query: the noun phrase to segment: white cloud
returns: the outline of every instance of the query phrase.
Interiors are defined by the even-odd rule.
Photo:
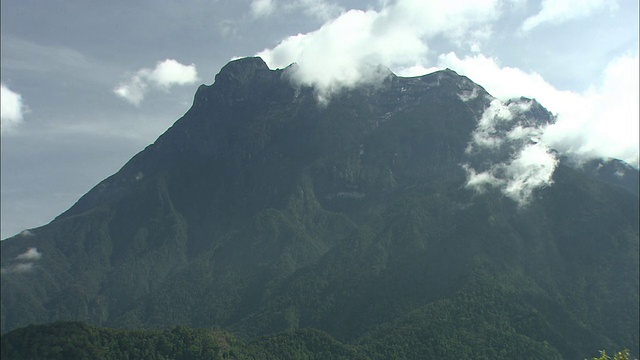
[[[22,97],[21,95],[9,89],[4,84],[0,84],[0,110],[1,132],[4,134],[13,131],[23,120],[24,107]]]
[[[33,263],[23,263],[19,264],[16,264],[16,265],[12,267],[12,271],[17,272],[26,272],[32,270],[33,266]]]
[[[506,164],[502,165],[507,180],[502,190],[507,196],[516,201],[520,205],[524,205],[530,198],[534,190],[552,184],[552,176],[554,172],[558,161],[550,149],[541,143],[534,143],[523,147],[518,153],[514,160]],[[496,168],[500,169],[501,165]]]
[[[219,22],[216,26],[218,29],[220,36],[224,38],[236,38],[238,35],[238,26],[237,21],[227,19]]]
[[[16,256],[16,259],[21,260],[39,260],[42,256],[42,254],[34,247],[30,247],[23,253]]]
[[[126,83],[122,84],[113,90],[115,94],[123,98],[129,102],[137,106],[144,98],[146,90],[148,86],[147,83],[140,72],[137,74],[132,76],[130,80]]]
[[[251,4],[251,12],[254,17],[257,18],[268,16],[272,14],[275,10],[275,3],[271,0],[253,0]]]
[[[33,269],[33,263],[20,263],[11,266],[7,268],[1,268],[0,271],[1,274],[16,273],[22,273],[30,271]]]
[[[500,16],[501,1],[497,0],[442,2],[427,2],[419,0],[400,0],[391,4],[384,3],[380,10],[351,10],[343,13],[338,17],[325,23],[320,29],[304,34],[288,37],[272,49],[266,49],[258,54],[264,59],[271,68],[285,67],[294,62],[299,65],[293,79],[301,84],[314,86],[322,97],[326,98],[339,89],[377,80],[379,74],[377,65],[382,64],[390,68],[409,68],[418,64],[426,58],[429,48],[427,41],[437,36],[443,37],[453,41],[462,41],[468,35],[473,33],[480,37],[490,32],[489,24]]]
[[[504,180],[496,178],[490,171],[484,171],[477,174],[476,170],[469,166],[469,164],[463,164],[463,168],[467,171],[467,181],[466,186],[475,190],[480,193],[484,192],[486,187],[489,186],[497,187],[503,184]]]
[[[494,99],[488,108],[484,111],[482,116],[478,123],[477,127],[472,136],[472,142],[467,150],[468,153],[473,151],[474,147],[487,148],[491,149],[500,147],[505,139],[504,134],[499,135],[497,128],[501,123],[510,122],[514,117],[512,112],[517,106],[513,105],[509,106],[504,104],[498,99]]]
[[[149,76],[149,79],[158,85],[167,88],[176,85],[185,85],[192,84],[198,81],[197,71],[194,64],[188,65],[184,65],[172,59],[168,59],[158,63],[156,67]]]
[[[288,2],[285,8],[290,11],[293,10],[302,9],[303,13],[308,16],[319,20],[326,21],[337,16],[345,10],[343,8],[334,3],[318,0],[296,0],[298,1]]]
[[[137,71],[127,82],[120,85],[113,90],[115,94],[123,98],[136,106],[140,104],[150,87],[165,90],[169,90],[171,86],[192,84],[198,81],[197,71],[194,64],[188,65],[184,65],[173,59],[168,59],[157,63],[154,69],[143,68]]]
[[[618,5],[616,0],[543,0],[541,4],[541,9],[537,14],[526,19],[521,26],[520,31],[527,32],[545,23],[558,24],[572,20],[586,17],[596,12],[607,8],[611,11],[617,9]]]
[[[30,271],[33,269],[34,265],[33,261],[41,260],[42,254],[34,247],[29,247],[25,252],[20,254],[15,257],[15,261],[16,260],[22,261],[11,265],[7,267],[1,267],[0,271],[3,275],[11,273],[22,273]]]
[[[521,96],[535,98],[547,108],[557,108],[564,102],[578,96],[574,93],[566,91],[560,91],[550,84],[540,75],[534,72],[526,72],[520,69],[511,67],[502,67],[498,59],[487,57],[482,54],[460,58],[453,52],[442,54],[438,57],[438,68],[448,67],[459,73],[467,76],[472,80],[481,85],[494,96],[504,101]]]
[[[600,85],[592,87],[580,96],[575,102],[566,104],[560,109],[557,123],[548,129],[545,135],[544,140],[566,154],[573,155],[579,158],[588,159],[600,157],[621,159],[638,169],[639,131],[640,112],[639,114],[640,85],[639,60],[637,55],[619,57],[609,63],[603,74]]]
[[[440,70],[440,68],[432,67],[426,67],[420,63],[418,63],[413,65],[400,67],[396,67],[392,70],[396,75],[404,77],[414,77],[423,75],[434,72]]]
[[[489,164],[477,167],[467,164],[468,186],[479,190],[488,185],[496,187],[523,206],[536,188],[550,185],[557,160],[553,149],[578,159],[593,157],[615,157],[637,165],[638,153],[637,127],[638,117],[628,106],[636,99],[635,106],[637,110],[637,56],[629,61],[636,63],[634,75],[627,61],[614,62],[606,72],[602,84],[584,93],[559,90],[537,73],[500,65],[497,59],[481,55],[482,44],[492,37],[494,23],[508,8],[522,5],[523,1],[504,1],[496,0],[453,2],[430,2],[415,0],[382,1],[379,10],[350,10],[331,20],[315,31],[286,38],[272,49],[266,49],[259,53],[271,68],[281,68],[295,62],[292,78],[299,84],[315,87],[320,101],[327,101],[335,92],[378,80],[387,73],[377,65],[383,64],[402,76],[417,76],[435,70],[428,62],[430,41],[445,39],[455,46],[468,49],[475,54],[461,59],[453,52],[438,57],[438,68],[451,68],[480,84],[499,99],[487,111],[479,123],[468,149],[470,156],[480,156],[482,152],[501,153],[500,158]],[[577,10],[561,5],[555,6],[545,1],[536,26],[545,22],[557,22],[588,15],[595,11],[610,6],[599,2],[589,2],[586,9]],[[557,115],[555,124],[534,124],[525,115],[531,102],[506,102],[522,96],[533,98]],[[474,98],[478,93],[460,94],[462,101]],[[622,66],[626,69],[627,78],[620,77]],[[608,124],[609,128],[601,129],[600,124]]]
[[[19,236],[24,237],[31,237],[36,235],[31,231],[27,229],[23,230],[19,233]]]
[[[540,138],[548,124],[540,121],[533,112],[533,101],[524,99],[504,103],[498,99],[494,99],[483,113],[466,151],[476,166],[468,163],[462,165],[467,173],[467,181],[466,186],[482,193],[487,186],[499,188],[503,194],[514,200],[521,206],[525,205],[530,199],[535,189],[551,185],[553,173],[557,164],[557,160],[551,149],[541,142]]]
[[[580,161],[595,158],[615,158],[623,160],[638,169],[639,123],[638,101],[639,97],[640,79],[638,56],[623,56],[612,61],[604,71],[600,83],[581,93],[560,90],[551,85],[535,72],[526,72],[520,69],[501,66],[497,60],[480,55],[470,56],[461,59],[454,53],[440,55],[438,62],[440,68],[448,67],[480,84],[490,93],[503,101],[520,96],[534,98],[558,117],[556,123],[546,128],[540,138],[546,145]]]
[[[337,4],[319,0],[306,0],[284,1],[284,2],[272,0],[253,0],[250,5],[251,13],[254,18],[268,17],[278,12],[289,14],[299,11],[306,16],[322,21],[326,21],[339,15],[344,9]]]

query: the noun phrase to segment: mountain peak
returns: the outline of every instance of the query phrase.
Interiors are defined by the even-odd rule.
[[[215,82],[224,82],[229,81],[241,83],[244,83],[250,79],[259,71],[269,71],[267,64],[259,57],[246,57],[231,61],[223,67],[216,77]]]
[[[297,329],[309,328],[328,333],[324,338],[312,334],[303,339],[319,349],[341,338],[366,358],[427,358],[467,357],[519,358],[524,354],[536,359],[587,358],[589,349],[630,347],[638,354],[638,198],[609,184],[629,185],[638,175],[620,164],[592,164],[601,182],[560,163],[553,175],[553,185],[534,192],[528,208],[506,198],[503,188],[472,189],[470,171],[460,164],[473,165],[475,183],[507,184],[513,175],[518,195],[526,185],[519,174],[530,173],[538,151],[512,156],[522,144],[508,139],[510,133],[529,146],[540,122],[546,123],[553,117],[532,99],[512,100],[517,109],[511,122],[495,116],[490,126],[478,127],[494,98],[471,80],[448,69],[417,77],[379,77],[342,89],[323,106],[318,106],[316,89],[296,82],[289,70],[270,70],[260,57],[234,60],[223,68],[212,85],[199,87],[193,107],[153,144],[130,160],[119,172],[100,183],[53,223],[1,242],[0,331],[56,320],[80,320],[104,326],[162,328],[179,324],[202,328],[230,328],[246,337],[270,336],[282,344]],[[490,145],[483,152],[466,151],[478,135]],[[252,341],[251,350],[265,343]],[[495,139],[507,139],[502,147]]]
[[[263,69],[268,70],[268,66],[261,57],[256,56],[254,57],[248,57],[240,58],[229,61],[226,65],[222,67],[220,73],[223,73],[231,71],[243,71],[260,68]]]

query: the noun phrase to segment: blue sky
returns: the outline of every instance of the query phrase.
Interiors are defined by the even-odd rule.
[[[548,146],[578,158],[617,157],[638,167],[638,2],[634,0],[603,1],[595,0],[355,1],[268,0],[240,1],[208,0],[157,1],[1,0],[1,23],[2,138],[1,147],[1,239],[49,222],[100,181],[118,170],[125,162],[159,136],[189,108],[199,83],[211,84],[217,71],[232,58],[260,54],[273,69],[296,61],[300,66],[298,81],[317,86],[318,94],[328,99],[341,89],[370,81],[372,65],[383,64],[400,75],[413,76],[448,67],[471,78],[501,100],[522,95],[534,98],[559,116],[557,124],[539,136]]]

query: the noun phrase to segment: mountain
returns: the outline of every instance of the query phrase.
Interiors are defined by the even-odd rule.
[[[243,58],[225,65],[210,86],[200,86],[190,110],[159,138],[49,224],[2,241],[2,333],[32,324],[69,320],[117,328],[171,328],[181,326],[224,329],[245,340],[274,339],[292,344],[311,344],[308,336],[326,345],[327,358],[356,350],[367,358],[585,358],[601,349],[628,349],[638,355],[638,211],[638,196],[606,169],[595,173],[560,160],[548,186],[533,190],[525,206],[494,186],[479,192],[467,186],[469,167],[482,171],[512,156],[519,142],[488,151],[469,150],[485,113],[497,102],[480,86],[448,69],[416,78],[403,78],[384,71],[378,84],[343,89],[326,103],[319,103],[314,89],[291,81],[297,66],[271,71],[260,58]],[[536,100],[521,98],[505,104],[518,109],[517,126],[540,126],[555,120]],[[501,121],[494,134],[512,131]],[[634,177],[638,170],[624,168]]]
[[[639,197],[640,185],[639,171],[622,161],[615,159],[596,159],[587,162],[578,167],[578,169],[595,178],[604,182],[618,186],[632,193]]]

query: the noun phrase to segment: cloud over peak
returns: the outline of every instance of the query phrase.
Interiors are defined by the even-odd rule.
[[[167,59],[157,63],[155,69],[143,68],[137,71],[127,82],[123,83],[114,89],[114,93],[129,102],[137,106],[141,103],[150,88],[168,91],[172,86],[193,84],[199,80],[196,68],[194,64],[188,65],[184,65],[173,59]]]
[[[438,35],[453,41],[462,41],[466,38],[487,33],[489,24],[500,16],[500,1],[496,0],[471,1],[471,0],[459,1],[454,4],[441,2],[427,2],[419,0],[399,0],[392,3],[384,3],[380,10],[350,10],[331,20],[315,31],[288,37],[271,49],[266,49],[257,54],[272,68],[284,67],[294,62],[300,67],[293,79],[302,84],[314,86],[322,98],[340,89],[352,87],[362,83],[377,80],[376,76],[372,76],[371,70],[382,64],[390,68],[409,67],[419,64],[428,56],[429,41]]]
[[[516,97],[524,96],[535,99],[557,116],[556,122],[545,128],[540,138],[548,146],[580,162],[596,158],[614,158],[622,160],[638,169],[639,130],[638,125],[640,118],[638,104],[640,80],[638,55],[625,55],[612,60],[603,71],[602,78],[587,90],[581,93],[557,89],[537,73],[524,71],[518,68],[504,67],[495,59],[481,55],[467,56],[462,59],[452,52],[438,56],[438,68],[448,67],[480,84],[490,93],[503,101]]]
[[[327,101],[340,90],[378,81],[382,78],[378,65],[382,64],[402,76],[414,76],[444,68],[450,68],[480,84],[491,94],[504,102],[523,96],[536,100],[557,116],[554,124],[535,130],[539,145],[531,150],[544,146],[548,149],[553,149],[580,162],[599,157],[620,159],[638,168],[638,52],[613,60],[603,72],[603,79],[594,83],[589,90],[581,92],[560,90],[546,80],[539,73],[502,65],[497,58],[480,54],[481,44],[492,37],[494,24],[506,12],[525,8],[522,0],[495,0],[443,2],[415,0],[380,1],[379,7],[366,10],[354,9],[342,12],[314,31],[287,37],[274,47],[257,53],[272,68],[283,68],[294,62],[298,65],[292,77],[298,84],[315,87],[319,101]],[[601,0],[542,0],[539,11],[514,28],[529,31],[544,24],[555,24],[587,17],[596,13],[616,9],[618,3]],[[444,41],[470,55],[459,57],[454,51],[437,56],[437,68],[428,62],[435,55],[431,46]],[[504,135],[504,139],[530,133],[534,128],[521,126]],[[503,141],[502,138],[483,137],[482,128],[475,133],[478,141]],[[269,4],[280,7],[278,0],[270,0]],[[550,163],[541,157],[546,167]]]

